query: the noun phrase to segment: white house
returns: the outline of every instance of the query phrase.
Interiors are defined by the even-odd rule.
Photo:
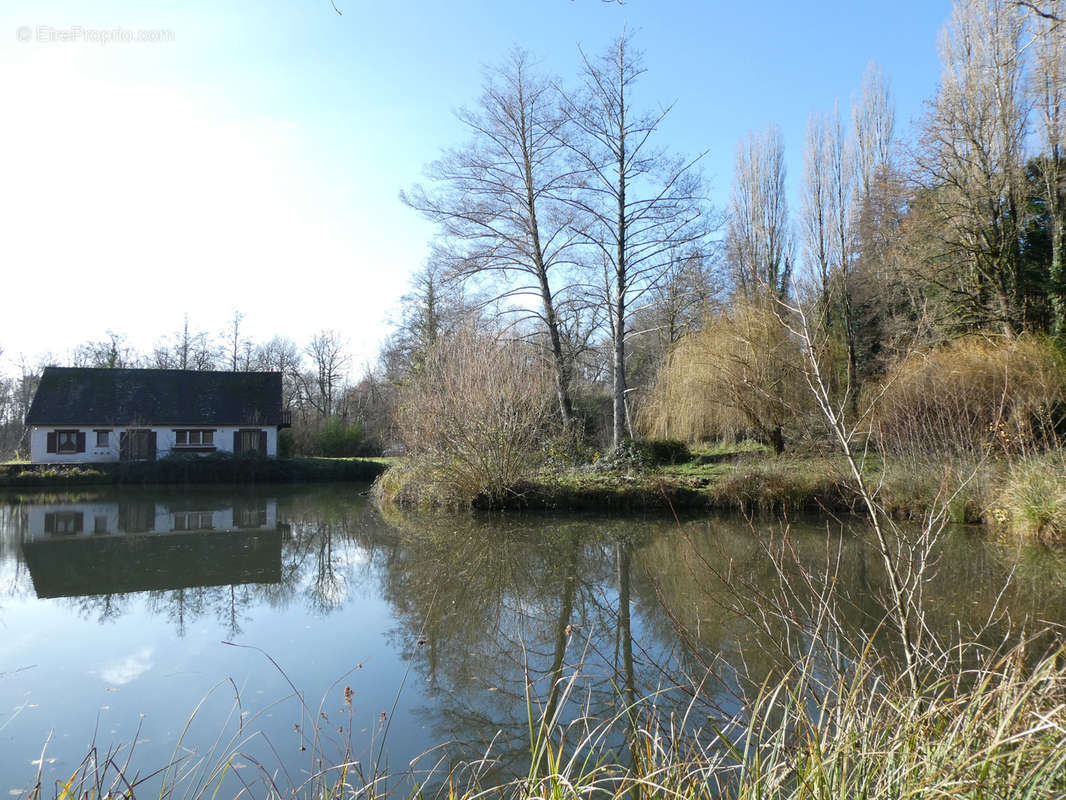
[[[157,459],[171,454],[225,452],[276,457],[279,430],[289,425],[289,413],[282,410],[281,373],[171,370],[46,367],[26,418],[32,463],[83,463]]]

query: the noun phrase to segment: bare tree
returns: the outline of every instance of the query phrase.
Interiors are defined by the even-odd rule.
[[[73,355],[73,366],[115,368],[133,367],[138,365],[139,359],[133,349],[129,347],[124,336],[108,329],[105,340],[87,342],[75,348]]]
[[[949,256],[960,260],[964,270],[957,291],[988,322],[997,324],[1007,336],[1021,329],[1021,295],[1019,278],[1021,213],[1023,204],[1024,150],[1028,111],[1023,91],[1022,20],[1017,8],[1004,0],[957,0],[940,42],[942,77],[939,92],[923,122],[920,145],[915,154],[918,182],[936,222],[928,228],[942,242],[938,257]],[[955,289],[942,280],[944,288]]]
[[[830,183],[829,122],[825,116],[812,114],[808,120],[806,148],[804,156],[805,175],[801,195],[801,227],[806,267],[815,282],[823,309],[828,306],[833,266],[832,247],[832,226],[835,215],[833,207],[834,198]]]
[[[308,389],[307,397],[322,416],[327,417],[335,413],[338,399],[350,360],[344,349],[345,345],[339,334],[333,330],[323,330],[314,336],[305,351],[313,363],[313,390],[305,384],[305,389]]]
[[[253,358],[254,369],[258,370],[278,372],[282,374],[283,390],[283,404],[286,409],[291,409],[298,397],[300,388],[299,377],[302,371],[303,360],[297,344],[288,338],[277,336],[256,348]]]
[[[246,355],[245,362],[245,369],[249,369],[247,356],[251,351],[250,342],[241,338],[241,324],[245,316],[240,310],[234,309],[233,315],[225,332],[227,347],[229,352],[232,371],[238,371],[242,349]]]
[[[1066,27],[1061,16],[1051,16],[1050,9],[1047,16],[1043,16],[1037,24],[1038,36],[1030,86],[1038,123],[1040,154],[1037,161],[1045,210],[1048,218],[1051,254],[1048,278],[1053,331],[1058,337],[1066,333]],[[1064,3],[1048,3],[1049,9],[1066,8]]]
[[[504,65],[489,75],[477,110],[463,110],[457,115],[473,137],[463,149],[450,151],[428,171],[440,188],[431,194],[418,187],[400,198],[439,224],[452,247],[453,272],[462,277],[485,276],[501,279],[503,296],[538,320],[545,333],[554,374],[558,406],[563,425],[570,427],[574,413],[570,395],[571,365],[564,348],[556,306],[559,289],[569,283],[574,264],[575,231],[572,212],[559,199],[572,179],[560,155],[565,145],[557,93],[549,81],[535,73],[527,53],[516,49]]]
[[[726,253],[739,294],[751,301],[763,291],[783,300],[788,294],[793,270],[792,245],[785,185],[786,174],[783,140],[778,126],[770,125],[762,135],[750,133],[737,150],[729,221],[726,236]]]
[[[878,64],[870,62],[865,70],[860,96],[853,104],[852,113],[860,196],[864,198],[869,196],[879,175],[883,176],[890,172],[893,156],[895,125],[895,106],[889,82]]]
[[[632,109],[633,93],[643,70],[640,54],[633,49],[628,34],[621,35],[599,59],[584,56],[583,88],[567,97],[564,104],[573,134],[567,142],[583,177],[581,190],[570,195],[570,201],[588,220],[581,234],[603,269],[603,299],[608,311],[612,348],[612,442],[616,446],[627,437],[627,412],[626,343],[632,316],[645,292],[660,280],[677,250],[702,249],[709,225],[699,176],[694,167],[697,161],[672,157],[653,145],[653,138],[670,108],[649,114]]]
[[[149,359],[152,366],[163,369],[197,370],[202,371],[215,369],[218,355],[209,335],[204,331],[196,331],[190,330],[189,314],[184,315],[182,328],[173,335],[171,342],[162,341],[157,345]]]

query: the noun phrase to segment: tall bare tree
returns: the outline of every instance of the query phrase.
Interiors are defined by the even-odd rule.
[[[1023,90],[1022,19],[1016,6],[1004,0],[956,0],[940,43],[942,73],[940,89],[923,123],[920,143],[915,154],[917,178],[935,223],[928,227],[942,243],[937,258],[954,258],[964,266],[957,280],[938,279],[943,289],[953,292],[959,302],[968,304],[980,323],[998,325],[1005,334],[1013,335],[1022,324],[1019,272],[1021,219],[1028,110]]]
[[[245,355],[244,366],[246,372],[250,367],[248,355],[251,351],[250,342],[241,336],[241,327],[245,314],[234,308],[233,315],[224,333],[226,344],[226,348],[230,357],[230,367],[232,371],[236,371],[240,368],[242,351]]]
[[[603,270],[603,300],[608,309],[612,348],[612,440],[615,447],[627,437],[626,339],[630,332],[631,317],[645,292],[660,280],[671,263],[671,255],[679,250],[702,249],[708,229],[707,208],[701,195],[701,179],[694,168],[697,161],[673,157],[654,145],[654,136],[671,108],[654,113],[642,113],[633,108],[633,93],[643,71],[641,56],[635,51],[627,34],[623,34],[598,59],[584,55],[582,89],[567,96],[565,106],[573,136],[567,142],[582,175],[581,189],[570,196],[570,202],[587,220],[582,235]]]
[[[1058,337],[1066,333],[1066,21],[1066,2],[1047,3],[1047,16],[1041,16],[1036,24],[1037,32],[1035,60],[1030,86],[1036,114],[1040,151],[1037,161],[1042,193],[1049,226],[1051,257],[1048,273],[1053,331]]]
[[[789,225],[783,140],[779,127],[771,125],[761,134],[750,132],[737,150],[729,220],[726,236],[726,254],[739,295],[751,300],[765,293],[782,300],[788,295],[792,274],[792,239]]]
[[[308,399],[324,418],[336,413],[336,402],[340,394],[350,359],[345,350],[345,345],[339,333],[333,330],[323,330],[314,336],[304,352],[312,359],[313,369],[311,380],[304,382]]]
[[[832,246],[832,231],[834,214],[829,164],[829,122],[825,115],[812,114],[808,121],[804,159],[804,181],[801,192],[800,224],[805,264],[814,282],[823,308],[828,307],[833,267]]]
[[[489,75],[477,109],[460,111],[458,117],[472,135],[469,143],[461,149],[449,151],[427,171],[439,188],[429,193],[420,187],[401,195],[402,200],[439,224],[452,248],[452,270],[461,277],[486,276],[499,278],[508,307],[516,304],[539,322],[546,336],[555,379],[555,392],[562,423],[569,428],[573,418],[570,388],[572,366],[564,347],[557,310],[557,294],[571,282],[577,236],[572,211],[559,201],[573,180],[561,154],[566,145],[557,93],[550,81],[535,72],[528,53],[515,49],[506,63]]]
[[[183,318],[182,328],[173,334],[169,343],[165,340],[157,345],[149,359],[152,366],[163,369],[199,370],[199,371],[215,369],[218,353],[209,335],[204,331],[191,330],[189,316],[186,312]]]
[[[874,62],[870,62],[865,70],[860,94],[853,104],[852,114],[860,199],[870,195],[879,176],[887,175],[891,170],[893,155],[895,128],[895,107],[889,81],[880,67]]]

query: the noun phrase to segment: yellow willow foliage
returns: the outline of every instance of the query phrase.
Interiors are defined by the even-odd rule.
[[[695,439],[744,435],[750,435],[773,444],[776,434],[790,436],[803,427],[812,402],[802,370],[802,354],[798,341],[786,330],[770,308],[758,303],[740,303],[726,313],[710,318],[702,329],[683,337],[669,355],[640,414],[640,425],[647,436]]]
[[[961,338],[932,351],[912,353],[894,365],[882,384],[869,393],[871,429],[883,450],[896,453],[981,454],[1019,454],[1039,452],[1057,444],[1066,413],[1066,362],[1048,339],[1025,334],[1013,340],[991,339],[975,336]]]

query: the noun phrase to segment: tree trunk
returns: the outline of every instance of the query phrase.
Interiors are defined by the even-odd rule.
[[[613,330],[613,444],[616,449],[626,438],[626,419],[625,396],[626,386],[624,341],[626,317],[626,241],[627,228],[626,207],[626,167],[624,67],[622,47],[619,47],[619,135],[617,155],[618,187],[617,231],[616,236],[617,242],[614,308],[615,324]]]

